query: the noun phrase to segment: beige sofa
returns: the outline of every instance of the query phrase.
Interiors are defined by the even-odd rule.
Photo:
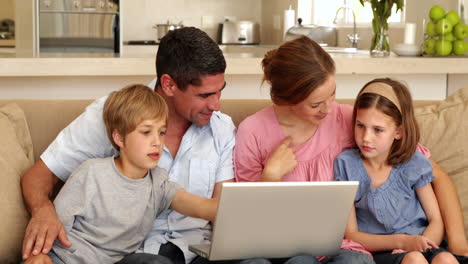
[[[81,112],[92,100],[0,100],[0,229],[0,263],[18,263],[20,257],[21,245],[25,227],[29,216],[23,204],[20,187],[20,177],[38,158],[42,152],[61,130]],[[465,230],[468,230],[468,87],[461,90],[446,100],[442,101],[415,101],[417,107],[416,112],[422,131],[422,143],[432,151],[434,159],[449,173],[456,185],[462,201],[465,219]],[[236,125],[244,118],[269,104],[270,100],[223,100],[221,104],[223,112],[230,115]],[[351,103],[353,100],[341,100],[342,103]]]

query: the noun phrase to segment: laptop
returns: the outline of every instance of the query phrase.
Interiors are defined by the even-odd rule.
[[[261,182],[223,183],[215,222],[213,229],[211,244],[189,245],[189,250],[212,261],[217,260],[231,260],[261,257],[266,258],[284,258],[304,254],[316,256],[326,256],[335,255],[340,248],[358,185],[358,181],[334,181],[332,182]]]

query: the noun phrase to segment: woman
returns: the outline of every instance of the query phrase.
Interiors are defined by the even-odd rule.
[[[274,104],[245,119],[238,127],[234,154],[236,181],[326,181],[333,180],[333,162],[338,154],[354,145],[352,130],[352,106],[336,104],[335,99],[336,86],[335,81],[335,66],[332,58],[317,43],[305,37],[285,43],[277,49],[268,52],[262,62],[265,80],[271,84],[270,94]],[[468,247],[464,233],[460,206],[454,188],[447,175],[432,161],[436,178],[434,188],[439,201],[444,220],[451,224],[451,230],[447,229],[449,246],[452,240],[462,253],[468,252]],[[372,260],[366,260],[363,247],[349,240],[344,240],[340,254],[332,258],[332,263],[351,263],[355,260],[360,263]],[[426,155],[430,155],[428,151],[420,146],[419,149]]]

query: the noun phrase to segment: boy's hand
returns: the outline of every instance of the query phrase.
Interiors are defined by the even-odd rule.
[[[41,253],[41,254],[29,257],[24,263],[25,264],[53,264],[52,260],[51,259],[48,255],[44,254]]]
[[[55,239],[58,239],[63,246],[70,247],[71,243],[68,239],[63,225],[56,215],[54,207],[51,205],[40,208],[34,212],[30,221],[27,226],[23,243],[23,260],[28,259],[31,255],[35,256],[41,253],[46,255],[51,249]]]
[[[403,237],[401,249],[405,251],[417,251],[422,252],[428,249],[432,248],[437,249],[439,248],[437,244],[428,238],[420,235],[404,235]]]
[[[290,145],[292,141],[291,137],[287,137],[278,147],[271,155],[266,162],[264,170],[261,176],[262,181],[281,181],[283,176],[288,173],[292,171],[297,165],[296,157],[295,153],[295,147],[291,146]]]

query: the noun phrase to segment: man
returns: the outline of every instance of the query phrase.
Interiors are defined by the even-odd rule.
[[[166,142],[159,165],[167,170],[171,180],[180,184],[188,191],[208,198],[219,196],[222,182],[234,179],[232,159],[232,151],[235,141],[235,127],[229,116],[219,113],[221,92],[225,86],[224,74],[226,65],[223,55],[217,44],[204,32],[191,26],[169,32],[161,41],[156,58],[157,80],[155,91],[163,97],[169,108]],[[87,159],[112,156],[117,153],[108,140],[102,118],[103,105],[106,97],[94,101],[82,114],[60,133],[32,168],[25,173],[21,180],[24,198],[32,216],[27,228],[23,245],[23,259],[27,259],[31,254],[47,253],[56,239],[64,246],[71,247],[62,224],[57,217],[51,200],[54,187],[61,181],[66,181],[71,172]],[[143,254],[134,254],[124,259],[121,263],[142,263],[149,260],[168,261],[155,258],[157,254],[166,256],[177,264],[190,262],[195,258],[194,254],[188,251],[188,245],[202,242],[210,239],[211,227],[208,221],[184,216],[172,210],[166,210],[155,222],[152,230],[141,247]]]

